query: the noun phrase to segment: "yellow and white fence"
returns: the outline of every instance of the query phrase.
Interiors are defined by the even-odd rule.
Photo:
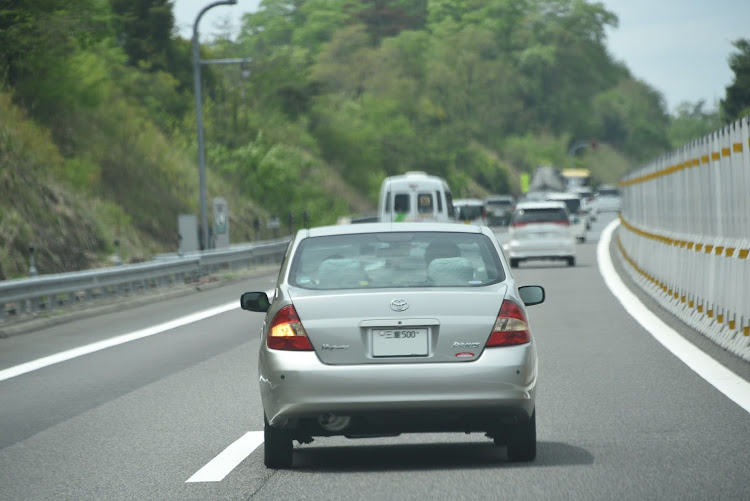
[[[750,362],[750,201],[750,117],[746,117],[724,128],[660,157],[623,178],[619,184],[623,199],[620,227],[617,232],[617,246],[631,276],[665,308],[728,350]]]

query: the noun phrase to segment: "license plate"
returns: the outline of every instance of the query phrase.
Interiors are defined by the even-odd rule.
[[[378,357],[411,356],[424,356],[428,355],[428,328],[408,328],[390,329],[372,329],[371,334],[373,356]]]

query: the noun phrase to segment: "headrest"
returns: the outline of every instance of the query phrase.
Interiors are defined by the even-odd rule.
[[[453,257],[449,258],[436,258],[428,265],[427,274],[429,279],[436,285],[442,285],[446,286],[455,285],[466,285],[469,281],[473,280],[474,271],[472,266],[468,259],[461,257]]]
[[[340,287],[345,288],[361,286],[363,281],[366,280],[366,276],[359,260],[347,258],[336,258],[334,259],[327,259],[321,263],[318,269],[318,282],[321,286],[330,287]]]
[[[457,257],[461,255],[458,245],[452,242],[434,242],[429,244],[425,251],[425,260],[428,264],[433,260],[439,258],[446,258]]]

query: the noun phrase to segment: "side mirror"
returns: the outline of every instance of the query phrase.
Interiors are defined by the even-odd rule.
[[[544,288],[540,286],[532,285],[534,286],[523,286],[519,287],[519,291],[520,297],[524,304],[528,306],[539,304],[544,302],[546,296]]]
[[[258,312],[267,312],[270,306],[269,298],[265,292],[246,292],[241,295],[240,301],[240,305],[243,310]]]

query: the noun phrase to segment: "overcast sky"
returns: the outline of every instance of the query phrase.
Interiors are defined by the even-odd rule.
[[[625,63],[635,77],[643,80],[663,94],[670,112],[682,101],[694,102],[705,100],[707,109],[713,109],[725,95],[725,88],[733,82],[734,74],[728,66],[728,56],[735,51],[730,42],[739,38],[750,38],[750,0],[601,0],[605,7],[620,18],[619,28],[608,31],[608,46],[613,57]],[[201,39],[211,38],[223,20],[229,20],[235,29],[239,28],[242,14],[257,11],[260,0],[238,0],[237,5],[215,6],[202,17],[200,24]],[[209,0],[174,0],[176,23],[183,37],[191,38],[194,20],[201,9],[213,2]]]

